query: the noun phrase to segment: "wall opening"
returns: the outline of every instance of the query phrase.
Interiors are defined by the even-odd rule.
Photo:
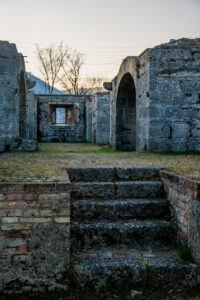
[[[126,73],[123,77],[119,85],[116,106],[116,149],[127,150],[136,150],[136,93],[134,81],[132,76],[130,73]]]
[[[27,108],[26,103],[26,87],[24,71],[21,71],[19,81],[19,136],[23,138],[25,138],[27,137],[26,118],[26,112]]]
[[[75,124],[75,120],[74,107],[73,105],[61,105],[57,106],[55,105],[51,105],[51,119],[53,124],[56,125],[71,125]]]

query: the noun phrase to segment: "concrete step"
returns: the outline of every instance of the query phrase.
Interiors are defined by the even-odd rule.
[[[175,243],[175,232],[172,225],[169,221],[158,220],[132,221],[134,220],[118,221],[107,221],[102,220],[97,222],[86,224],[73,223],[71,229],[72,243],[72,247],[74,251],[81,249],[97,248],[107,246],[124,244],[134,246],[132,247],[138,248],[142,246],[152,246],[171,245]]]
[[[162,198],[164,193],[163,188],[163,183],[160,181],[129,181],[127,182],[76,182],[72,183],[71,190],[71,195],[72,199],[76,200],[85,199],[110,199],[119,198],[117,199],[124,198]]]
[[[137,286],[137,290],[140,288],[151,287],[149,288],[155,287],[161,289],[168,289],[181,288],[185,286],[193,287],[197,285],[197,280],[199,271],[196,265],[184,261],[177,257],[176,251],[166,251],[165,249],[161,251],[154,251],[150,249],[144,250],[127,249],[125,245],[120,248],[106,248],[96,251],[92,250],[85,253],[78,253],[75,258],[75,273],[80,286],[85,287],[91,285],[97,287],[105,287],[106,285],[119,286],[120,282],[123,288],[126,283],[133,288]]]
[[[88,182],[98,181],[103,182],[126,181],[138,181],[136,180],[142,181],[159,180],[159,171],[164,168],[162,167],[146,167],[141,166],[137,167],[75,167],[67,168],[67,170],[71,182],[77,182],[81,181]]]
[[[102,200],[98,201],[90,200],[82,200],[76,201],[72,203],[71,210],[72,222],[77,221],[81,223],[87,222],[93,220],[98,220],[102,219],[113,220],[138,219],[142,220],[147,219],[170,219],[170,213],[169,206],[166,200],[162,199],[116,199],[112,200]]]

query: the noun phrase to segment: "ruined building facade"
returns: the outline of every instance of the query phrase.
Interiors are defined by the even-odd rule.
[[[154,48],[145,50],[139,57],[128,57],[123,61],[118,74],[111,83],[104,83],[105,87],[111,91],[111,126],[110,143],[115,149],[134,150],[161,151],[200,151],[200,39],[191,40],[183,39],[158,46]]]
[[[7,42],[0,42],[0,152],[11,149],[16,137],[34,140],[54,142],[91,142],[102,145],[109,144],[116,149],[129,150],[141,150],[157,152],[166,151],[200,151],[200,39],[181,39],[146,50],[138,57],[128,56],[122,63],[119,72],[112,82],[103,85],[110,92],[98,93],[94,96],[66,95],[36,95],[30,90],[35,83],[27,78],[25,68],[23,55],[17,52],[16,46]]]
[[[10,149],[15,142],[17,137],[37,139],[37,102],[34,94],[28,91],[28,89],[33,87],[34,83],[27,79],[25,69],[24,58],[22,54],[18,53],[15,45],[7,42],[1,42],[0,45],[0,152]]]

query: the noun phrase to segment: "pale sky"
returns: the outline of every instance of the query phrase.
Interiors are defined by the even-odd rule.
[[[26,56],[26,70],[37,76],[39,75],[38,66],[35,51],[35,44],[44,47],[52,43],[57,43],[62,40],[71,47],[76,49],[85,54],[85,64],[82,70],[82,78],[99,74],[108,78],[113,78],[117,73],[122,59],[129,55],[138,55],[146,48],[167,42],[171,39],[175,39],[185,37],[200,37],[200,0],[0,0],[0,39],[16,43],[18,50]]]

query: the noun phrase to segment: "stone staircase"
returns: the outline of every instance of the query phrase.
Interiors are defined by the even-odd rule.
[[[176,229],[170,219],[170,212],[168,203],[164,198],[163,185],[159,178],[159,167],[84,167],[76,168],[68,168],[69,177],[72,183],[71,200],[71,248],[74,266],[75,277],[81,287],[91,286],[100,287],[111,285],[129,283],[137,288],[148,286],[164,289],[195,285],[198,271],[196,265],[182,261],[176,254]]]

